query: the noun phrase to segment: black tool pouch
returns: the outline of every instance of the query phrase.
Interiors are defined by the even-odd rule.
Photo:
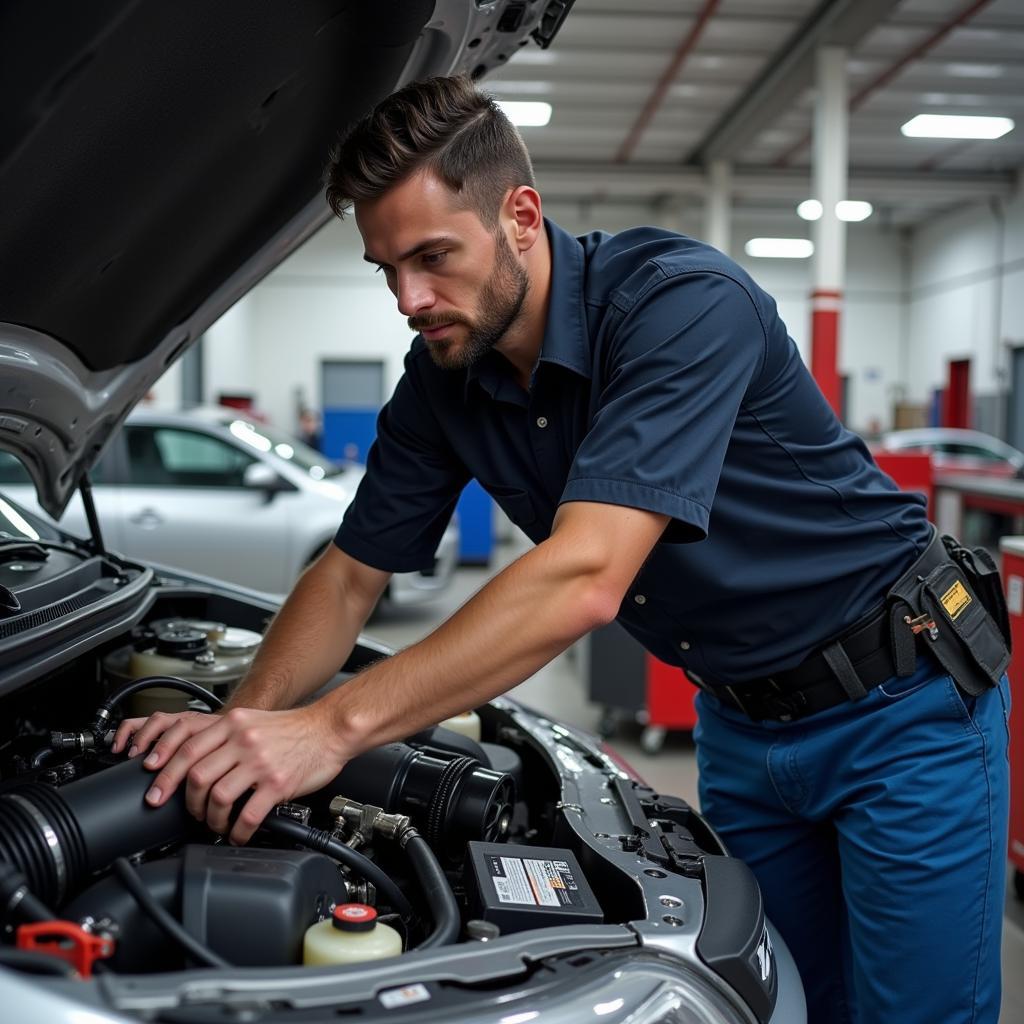
[[[954,538],[944,534],[942,541],[951,558],[961,567],[975,592],[1000,629],[1008,651],[1012,651],[1012,642],[1009,615],[1002,582],[997,564],[987,550],[981,547],[970,549],[963,546]]]
[[[925,637],[924,644],[966,694],[976,696],[998,684],[1010,661],[1008,645],[996,621],[962,563],[951,555],[950,560],[933,567],[923,576],[914,572],[913,568],[898,581],[888,594],[892,617],[894,648],[898,653],[914,635]],[[987,570],[982,577],[984,587],[989,585],[993,574],[998,588],[998,575],[993,566],[991,576]],[[976,552],[966,552],[977,559]]]

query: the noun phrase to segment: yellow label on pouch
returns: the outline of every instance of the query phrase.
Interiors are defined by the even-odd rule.
[[[952,620],[955,620],[958,616],[973,600],[961,582],[957,581],[941,598],[942,604]]]

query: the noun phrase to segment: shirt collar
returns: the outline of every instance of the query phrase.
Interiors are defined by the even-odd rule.
[[[539,362],[557,364],[588,378],[591,371],[591,354],[586,332],[586,321],[583,297],[584,254],[582,245],[577,239],[546,217],[544,221],[550,243],[551,269],[549,302],[545,330]],[[476,380],[495,398],[496,376],[500,375],[505,361],[486,356],[466,370],[466,394],[471,381]]]

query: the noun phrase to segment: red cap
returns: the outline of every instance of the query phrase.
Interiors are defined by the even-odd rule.
[[[373,907],[359,903],[348,903],[337,905],[333,913],[333,927],[348,932],[363,932],[372,930],[376,924],[377,912]]]

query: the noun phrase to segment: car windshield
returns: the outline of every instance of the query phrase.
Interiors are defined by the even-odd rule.
[[[334,463],[319,452],[291,435],[266,425],[240,418],[230,422],[227,427],[235,437],[259,451],[271,452],[306,472],[312,479],[320,480],[341,475],[348,467],[344,464]]]

